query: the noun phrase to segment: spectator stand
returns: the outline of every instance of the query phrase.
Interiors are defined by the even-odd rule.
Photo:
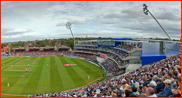
[[[98,82],[94,84],[87,87],[79,88],[67,91],[60,92],[56,93],[52,93],[45,95],[46,94],[41,94],[33,95],[33,97],[40,97],[38,96],[48,97],[52,96],[57,97],[94,97],[98,96],[102,97],[106,96],[109,97],[113,96],[113,94],[121,97],[122,96],[129,97],[145,95],[147,97],[153,96],[162,97],[168,97],[172,96],[175,97],[180,97],[181,95],[181,54],[179,54],[175,56],[172,56],[169,58],[158,61],[141,67],[135,70],[133,70],[129,72],[107,81],[103,82]],[[157,87],[162,84],[166,83],[165,84],[159,93],[155,92]],[[104,67],[105,67],[107,71],[107,67],[111,70],[107,65],[109,64],[107,63],[112,61],[108,61]],[[158,82],[160,82],[161,83],[159,85]],[[123,92],[121,94],[121,91],[125,91]],[[155,85],[156,83],[156,87],[153,85]]]
[[[22,48],[13,48],[13,51],[15,51],[10,53],[12,57],[13,56],[18,56],[18,57],[23,55],[26,51],[26,48],[24,47],[20,47]]]

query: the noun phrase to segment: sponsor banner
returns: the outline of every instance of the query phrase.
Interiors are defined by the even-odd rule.
[[[64,66],[72,66],[72,64],[64,64]]]
[[[78,59],[84,60],[84,58],[80,58]]]
[[[105,58],[106,60],[107,56],[103,54],[100,54],[101,59],[102,58]]]
[[[78,57],[66,56],[69,58],[78,58]]]
[[[23,56],[26,57],[32,57],[30,56]]]
[[[8,58],[8,56],[1,56],[1,58]]]

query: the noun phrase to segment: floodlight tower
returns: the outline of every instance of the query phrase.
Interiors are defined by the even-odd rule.
[[[74,44],[73,48],[74,50],[75,44],[75,39],[71,29],[71,23],[69,22],[66,23],[66,28],[69,29],[70,29],[70,31],[74,40]]]
[[[160,24],[157,20],[147,8],[147,5],[145,4],[143,4],[143,10],[145,15],[148,15],[148,12],[155,20],[165,33],[168,37],[171,41],[171,39],[170,36],[168,34]]]

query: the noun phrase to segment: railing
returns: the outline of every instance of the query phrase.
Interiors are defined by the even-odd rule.
[[[108,58],[114,61],[118,66],[119,68],[119,64],[113,59],[109,57]]]
[[[122,57],[119,55],[111,51],[112,50],[105,49],[101,48],[103,49],[97,48],[88,48],[80,47],[76,47],[74,48],[80,49],[84,49],[93,50],[97,50],[107,52],[111,53],[118,56],[122,61]]]

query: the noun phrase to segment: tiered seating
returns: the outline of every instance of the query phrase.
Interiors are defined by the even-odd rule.
[[[170,97],[168,96],[180,97],[181,95],[181,54],[176,55],[178,56],[173,56],[164,60],[150,64],[133,71],[120,76],[118,78],[114,78],[110,80],[104,82],[100,82],[100,81],[94,84],[87,87],[77,89],[73,90],[56,93],[44,94],[30,95],[33,97],[138,97]],[[112,64],[110,61],[106,61],[105,65],[106,69],[109,69],[109,71],[114,70],[107,66],[108,65],[107,63]]]

